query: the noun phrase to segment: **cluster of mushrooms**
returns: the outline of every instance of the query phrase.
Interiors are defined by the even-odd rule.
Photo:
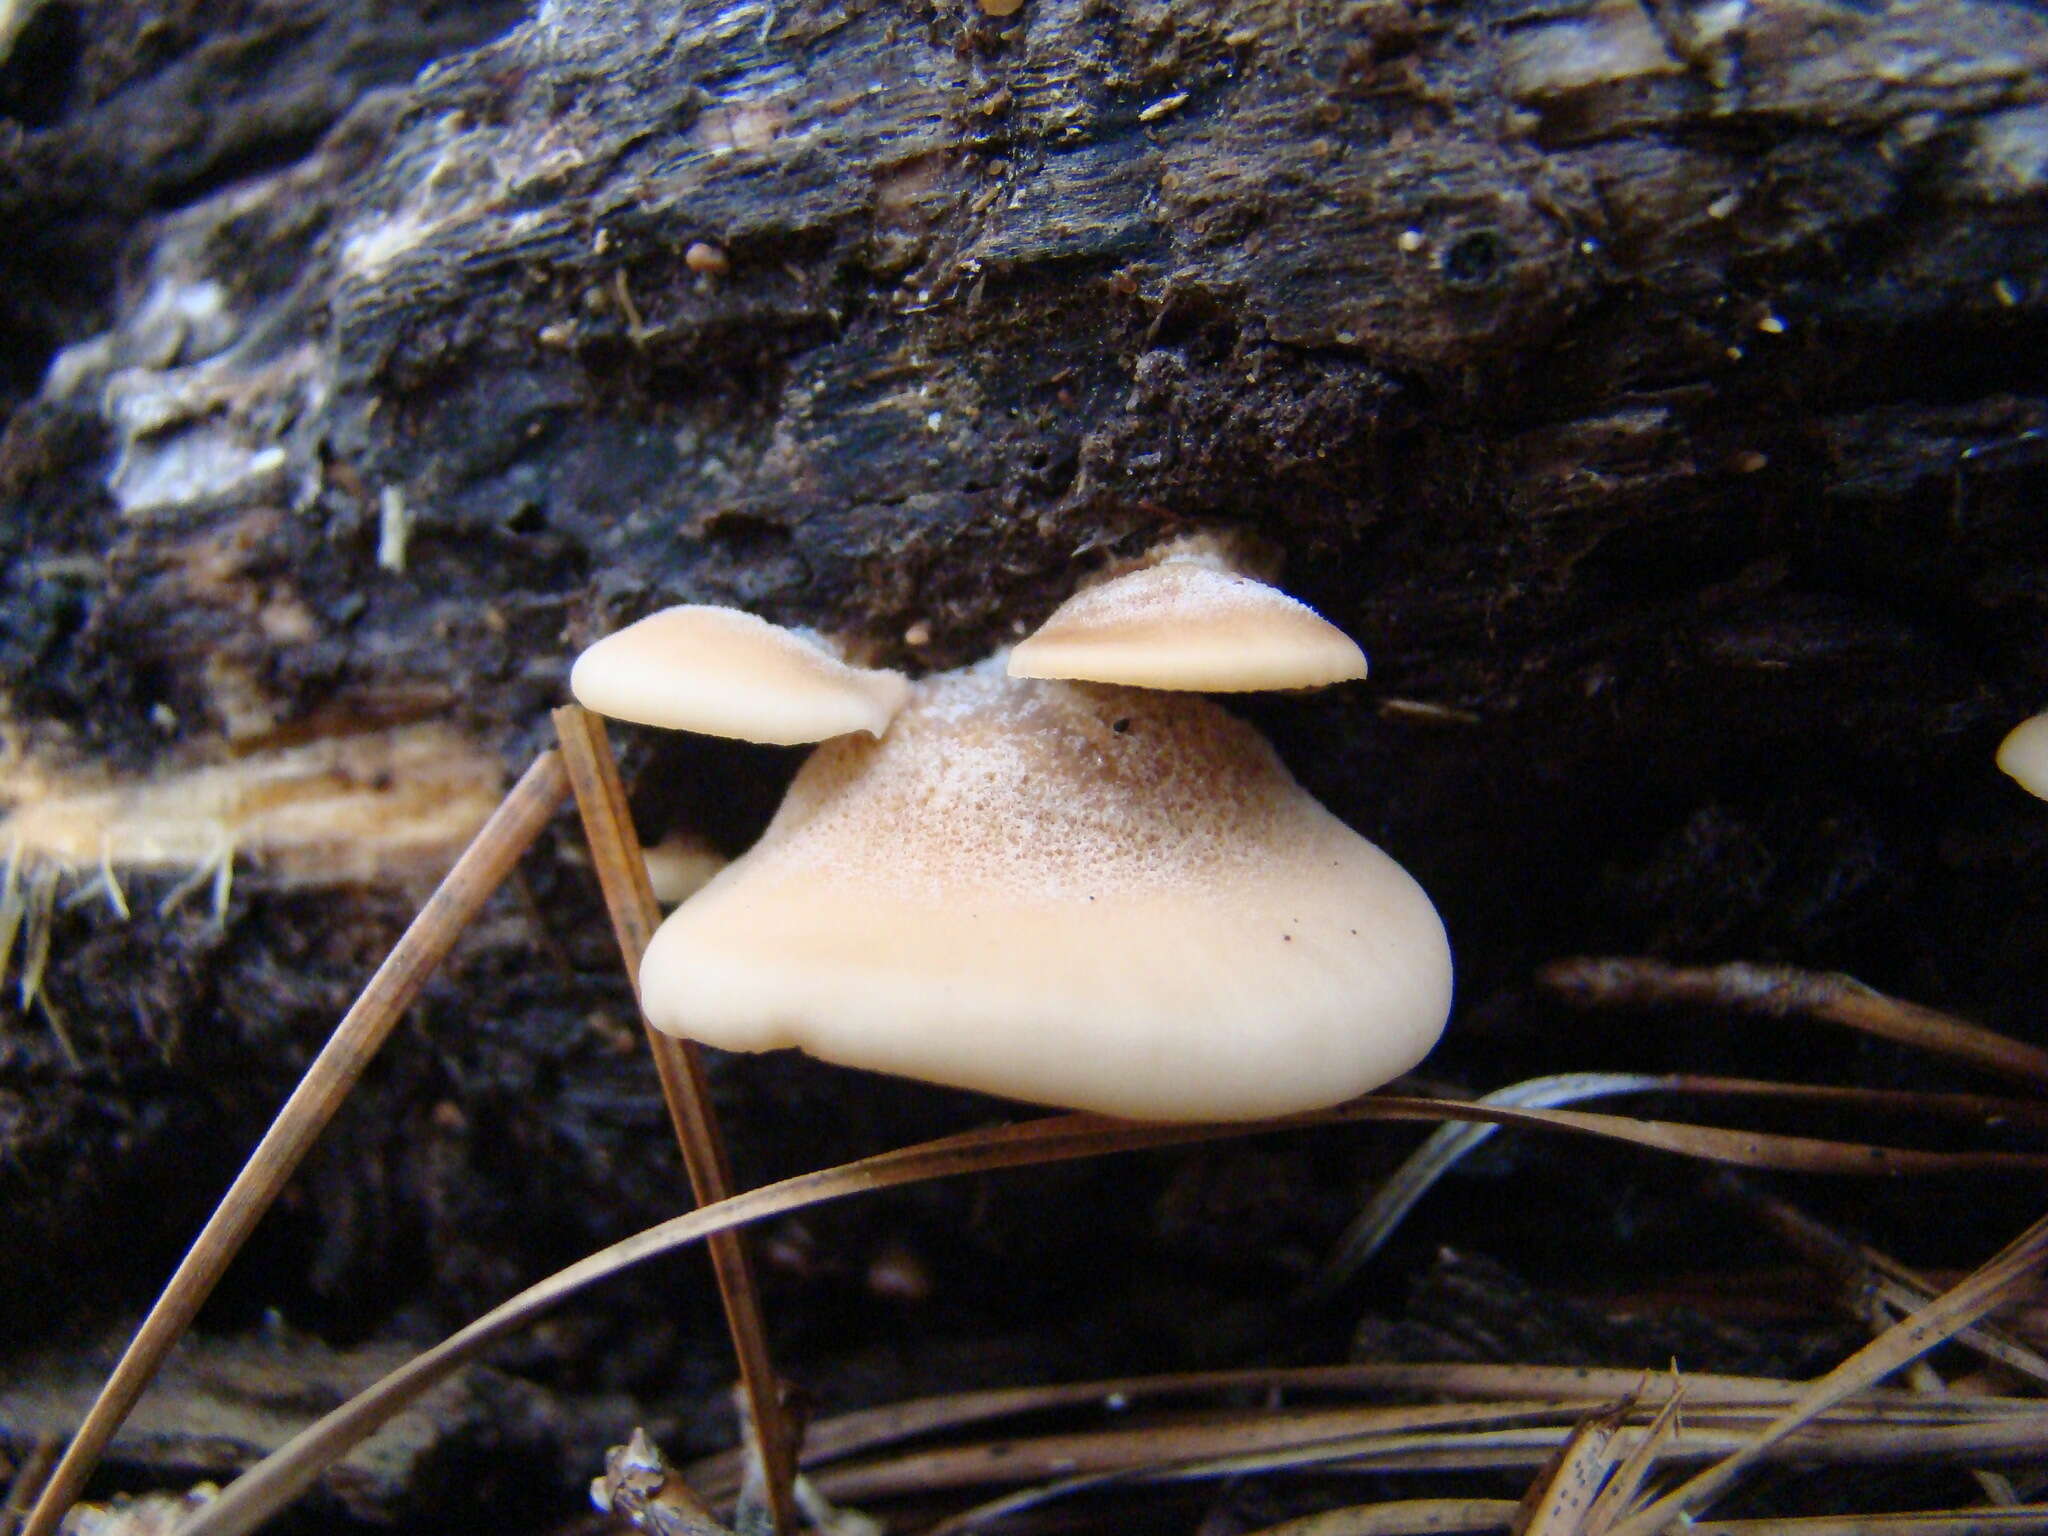
[[[919,679],[848,664],[815,638],[718,606],[667,608],[596,643],[575,662],[571,688],[585,707],[623,720],[774,744],[817,743],[760,841],[681,904],[655,935],[638,976],[643,1008],[656,1028],[734,1051],[798,1047],[822,1059],[1040,1103],[1148,1120],[1250,1119],[1322,1108],[1376,1088],[1415,1065],[1438,1039],[1448,1015],[1453,972],[1444,929],[1427,895],[1399,865],[1312,799],[1257,732],[1201,693],[1313,688],[1365,675],[1360,648],[1307,606],[1235,570],[1206,548],[1181,546],[1077,593],[1024,642],[976,666]]]

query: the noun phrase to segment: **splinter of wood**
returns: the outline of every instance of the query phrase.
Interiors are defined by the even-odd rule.
[[[542,753],[503,800],[413,921],[336,1028],[227,1191],[120,1359],[22,1527],[21,1536],[51,1536],[111,1440],[234,1257],[439,963],[555,813],[569,789],[561,755],[551,749]]]
[[[575,704],[553,711],[553,718],[597,873],[625,967],[636,988],[640,962],[660,918],[602,720]],[[743,1237],[736,1231],[712,1235],[708,1243],[739,1362],[741,1381],[761,1458],[770,1511],[778,1536],[791,1536],[800,1528],[793,1500],[795,1449],[768,1351],[757,1288]],[[730,1197],[732,1180],[696,1043],[657,1032],[642,1019],[661,1087],[699,1206]]]

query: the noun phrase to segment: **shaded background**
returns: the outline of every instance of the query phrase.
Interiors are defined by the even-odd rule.
[[[436,722],[509,773],[538,747],[575,648],[664,602],[718,601],[844,634],[878,662],[919,670],[969,662],[1033,624],[1102,562],[1192,527],[1244,529],[1283,559],[1283,583],[1362,641],[1369,683],[1241,702],[1313,792],[1409,866],[1440,903],[1460,962],[1459,1012],[1429,1075],[1477,1091],[1552,1070],[1685,1068],[1877,1085],[1980,1086],[1895,1046],[1711,1015],[1570,1014],[1533,989],[1535,966],[1574,952],[1787,961],[1860,979],[2041,1042],[2048,813],[1992,770],[1998,737],[2048,696],[2048,10],[2024,3],[1139,3],[1033,0],[1009,19],[957,4],[16,3],[0,12],[0,782],[18,804]],[[1796,1371],[1843,1347],[1814,1301],[1757,1279],[1785,1261],[1686,1166],[1610,1151],[1502,1140],[1430,1201],[1365,1281],[1313,1316],[1281,1306],[1411,1136],[1351,1130],[934,1187],[815,1213],[762,1236],[777,1352],[827,1409],[922,1390],[1198,1365],[1395,1353]],[[434,984],[201,1320],[210,1339],[304,1379],[349,1374],[323,1353],[435,1337],[545,1271],[678,1209],[680,1179],[590,875],[563,819]],[[0,1205],[13,1254],[0,1295],[0,1439],[19,1451],[60,1384],[90,1376],[432,881],[398,859],[367,882],[285,878],[245,860],[221,922],[201,899],[155,914],[180,871],[133,873],[130,921],[62,875],[42,1007],[0,996]],[[687,1450],[724,1434],[726,1353],[708,1278],[692,1260],[624,1281],[506,1351],[483,1404],[428,1448],[501,1492],[450,1512],[417,1468],[356,1489],[358,1514],[550,1524],[636,1415]],[[997,1103],[781,1060],[720,1062],[717,1080],[743,1183],[775,1177],[1012,1113]],[[1984,1181],[1776,1185],[1912,1263],[1969,1265],[2034,1214],[2038,1189]],[[735,851],[765,822],[795,755],[618,731],[643,836],[692,826]]]

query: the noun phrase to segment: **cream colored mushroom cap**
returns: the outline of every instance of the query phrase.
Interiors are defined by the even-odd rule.
[[[662,906],[671,907],[679,904],[697,891],[730,862],[700,837],[678,829],[655,844],[641,848],[652,894]]]
[[[2029,718],[2007,734],[1996,753],[1996,765],[2036,798],[2048,799],[2048,713]]]
[[[657,1027],[732,1050],[799,1047],[826,1060],[1039,1102],[1148,1120],[1258,1118],[1336,1104],[1390,1080],[1422,1059],[1443,1029],[1452,989],[1449,949],[1435,909],[1410,875],[1303,792],[1258,733],[1200,696],[1008,679],[999,661],[922,681],[884,739],[840,738],[812,754],[761,842],[677,910],[655,935],[639,975],[644,1007]]]
[[[1261,582],[1206,563],[1174,559],[1119,576],[1076,593],[1012,651],[1009,667],[1012,676],[1085,680],[1151,688],[1217,692],[1318,687],[1366,676],[1366,660],[1356,643],[1306,605]]]
[[[849,666],[811,638],[738,610],[706,605],[684,605],[661,610],[593,644],[579,656],[571,672],[571,688],[578,702],[597,713],[639,723],[770,744],[806,744],[853,732],[881,735],[909,695],[909,682],[899,673]]]

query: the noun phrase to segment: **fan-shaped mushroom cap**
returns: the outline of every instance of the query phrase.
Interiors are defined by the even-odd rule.
[[[578,702],[597,713],[639,723],[770,744],[807,744],[858,731],[880,736],[908,696],[909,681],[896,672],[849,666],[811,638],[738,610],[706,605],[684,605],[661,610],[593,644],[580,655],[571,672],[571,688]]]
[[[1428,898],[1404,870],[1302,791],[1258,732],[1198,696],[1009,680],[996,662],[924,680],[881,742],[841,737],[807,761],[762,840],[674,913],[655,936],[640,973],[643,1004],[657,1027],[734,1050],[797,1046],[828,1060],[1051,1104],[1148,1119],[1250,1118],[1314,1108],[1350,1098],[1411,1068],[1437,1039],[1448,1012],[1452,974],[1444,930]]]
[[[1318,687],[1366,676],[1366,661],[1358,645],[1313,610],[1269,585],[1203,561],[1173,558],[1079,590],[1011,653],[1009,669],[1012,676],[1084,680],[1153,688],[1218,692]]]
[[[2048,714],[2031,717],[2010,731],[2001,743],[1996,755],[1996,765],[2036,798],[2048,799]]]

